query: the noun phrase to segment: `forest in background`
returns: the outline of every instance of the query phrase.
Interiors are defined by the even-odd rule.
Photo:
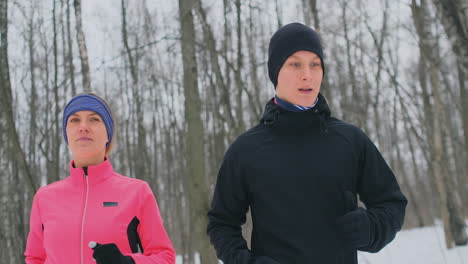
[[[164,1],[0,0],[0,181],[0,258],[3,263],[21,263],[29,227],[29,213],[34,192],[40,187],[68,176],[69,151],[63,140],[61,124],[63,107],[75,94],[92,91],[107,99],[116,117],[116,147],[110,157],[116,172],[147,181],[153,189],[168,232],[184,263],[193,263],[196,251],[203,263],[216,263],[215,255],[206,235],[207,212],[218,170],[225,150],[238,135],[258,122],[265,104],[274,94],[274,88],[268,78],[266,62],[269,39],[279,26],[295,21],[305,23],[320,32],[324,48],[326,73],[322,89],[334,116],[362,128],[376,144],[394,172],[409,201],[404,229],[432,225],[437,218],[443,221],[447,248],[467,243],[464,219],[468,217],[468,66],[468,0],[332,0],[328,1],[312,0],[190,0]]]

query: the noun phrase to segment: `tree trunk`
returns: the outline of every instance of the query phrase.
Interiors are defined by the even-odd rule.
[[[22,203],[24,197],[20,191],[20,186],[25,183],[25,179],[35,193],[37,186],[36,181],[32,176],[23,151],[21,147],[19,138],[14,121],[12,93],[9,71],[8,54],[8,0],[0,0],[0,124],[5,127],[5,136],[8,140],[2,141],[2,147],[5,152],[12,154],[6,156],[8,166],[2,167],[5,172],[1,180],[2,186],[0,194],[0,201],[2,208],[0,213],[2,221],[0,228],[0,235],[4,244],[0,250],[0,255],[5,257],[1,262],[8,263],[21,263],[24,259],[21,252],[25,245],[24,224],[24,219]],[[28,192],[27,186],[21,190]]]
[[[47,173],[50,177],[50,182],[55,182],[59,180],[60,143],[60,124],[59,120],[60,110],[59,106],[58,83],[58,54],[57,33],[56,10],[56,0],[53,0],[52,20],[53,24],[53,46],[54,68],[53,86],[54,104],[54,127],[52,135],[52,151],[51,168],[52,170]]]
[[[68,48],[67,52],[66,63],[68,66],[68,70],[71,86],[71,95],[76,95],[77,93],[75,81],[75,69],[73,61],[73,50],[71,29],[70,16],[70,0],[65,0],[66,2],[66,13],[67,43]]]
[[[88,53],[82,24],[81,5],[81,0],[74,0],[74,5],[75,13],[77,41],[78,42],[80,58],[81,62],[83,87],[84,92],[91,92],[91,84],[90,71],[88,57]]]
[[[28,46],[29,56],[30,78],[31,82],[29,99],[30,97],[30,118],[29,122],[30,130],[29,136],[28,163],[33,165],[36,164],[36,147],[37,125],[36,114],[38,109],[37,102],[37,94],[36,79],[35,68],[36,70],[34,39],[34,12],[31,12],[28,25]]]
[[[432,89],[433,108],[432,125],[431,129],[432,142],[430,151],[431,153],[431,162],[433,170],[433,174],[439,196],[441,215],[443,221],[447,248],[451,248],[454,241],[456,245],[465,244],[467,241],[466,232],[463,224],[464,220],[460,219],[462,210],[457,204],[455,197],[456,187],[454,189],[452,175],[447,175],[446,164],[443,159],[444,151],[442,135],[442,120],[444,120],[443,107],[440,89],[439,72],[438,67],[440,59],[437,53],[438,49],[430,30],[427,21],[428,14],[426,0],[421,0],[421,4],[418,6],[415,0],[413,0],[411,5],[415,27],[419,38],[419,43],[421,56],[428,65],[427,68],[429,72],[429,79]]]
[[[237,28],[237,64],[235,72],[236,90],[237,94],[236,95],[236,127],[236,137],[245,130],[244,111],[242,100],[243,93],[245,84],[243,82],[241,73],[244,66],[243,62],[242,36],[241,10],[241,0],[236,0],[235,3],[236,8]]]
[[[13,159],[17,161],[20,165],[21,169],[23,169],[29,185],[34,192],[37,190],[38,185],[31,173],[26,160],[26,157],[21,147],[18,133],[17,133],[14,120],[12,92],[9,73],[8,52],[8,9],[7,11],[8,4],[8,0],[0,0],[0,107],[6,126],[7,135],[11,142],[12,146]]]
[[[403,158],[401,154],[401,149],[398,138],[392,145],[396,147],[397,155],[397,160],[400,168],[400,172],[402,181],[402,185],[406,190],[409,196],[409,205],[414,208],[414,213],[416,217],[417,221],[417,227],[424,227],[424,219],[423,212],[419,203],[416,195],[417,191],[423,189],[423,195],[425,190],[424,185],[417,185],[419,189],[413,188],[411,184],[410,185],[409,174],[410,172],[404,169],[404,162]],[[409,146],[413,164],[413,176],[418,184],[419,174],[415,162],[414,152],[411,140],[410,139],[410,135],[406,118],[403,119],[406,134],[405,136],[408,140]],[[400,111],[407,112],[408,111],[405,106],[403,102],[402,97],[399,93],[399,88],[395,86],[396,95],[399,101]],[[395,105],[394,113],[393,130],[396,136],[398,129],[397,115],[397,110]]]
[[[195,53],[195,34],[193,14],[193,2],[189,0],[179,0],[179,15],[181,30],[181,49],[184,72],[183,77],[185,102],[184,104],[187,127],[185,146],[185,150],[187,161],[187,176],[189,198],[190,216],[190,221],[191,243],[196,253],[200,253],[201,263],[217,263],[214,251],[209,242],[206,234],[207,220],[206,214],[209,208],[207,183],[205,178],[204,151],[204,135],[203,126],[200,115],[201,109],[201,103],[198,92],[197,64]]]
[[[135,156],[140,158],[135,159],[135,176],[148,181],[149,172],[146,165],[151,164],[148,153],[146,139],[146,130],[144,124],[142,107],[143,101],[140,95],[139,88],[137,57],[135,55],[132,51],[129,44],[129,38],[127,28],[127,12],[125,2],[125,0],[121,0],[122,29],[122,39],[124,46],[125,52],[127,56],[130,69],[132,98],[135,102],[135,111],[137,131],[136,140],[138,145],[134,148]]]
[[[225,113],[224,116],[228,116],[226,120],[230,129],[228,130],[229,140],[232,141],[234,136],[238,134],[236,130],[237,126],[234,118],[230,96],[229,86],[225,83],[225,79],[222,74],[221,66],[218,59],[218,53],[216,49],[216,43],[213,32],[208,22],[206,17],[206,13],[202,5],[200,0],[197,0],[197,6],[196,10],[199,16],[202,27],[204,39],[208,50],[210,61],[211,66],[216,78],[215,79],[216,89],[221,89],[221,95],[220,108],[224,108]]]
[[[468,154],[468,72],[468,45],[467,47],[468,39],[468,2],[465,0],[432,0],[435,6],[438,14],[452,47],[453,52],[455,53],[458,63],[458,73],[460,89],[460,97],[463,111],[462,112],[465,142],[465,149]],[[468,160],[466,162],[468,165]]]
[[[358,88],[355,69],[356,68],[352,59],[351,52],[353,50],[351,46],[351,40],[349,35],[350,27],[350,23],[347,18],[348,5],[349,3],[345,0],[344,0],[339,4],[341,5],[342,17],[341,16],[343,27],[344,32],[344,36],[346,43],[346,50],[347,72],[351,89],[352,98],[346,97],[346,99],[348,102],[349,109],[342,109],[345,111],[351,111],[352,113],[351,117],[358,127],[365,127],[363,108],[364,102],[362,98],[361,92]]]

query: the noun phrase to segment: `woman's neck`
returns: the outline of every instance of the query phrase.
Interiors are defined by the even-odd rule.
[[[105,157],[100,156],[100,158],[92,158],[86,157],[88,158],[82,158],[74,157],[74,167],[76,168],[80,168],[84,167],[93,166],[97,165],[105,161]]]

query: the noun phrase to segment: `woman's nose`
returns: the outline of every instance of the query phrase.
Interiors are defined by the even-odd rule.
[[[87,122],[85,121],[81,121],[79,125],[79,130],[82,131],[88,131],[89,128]]]

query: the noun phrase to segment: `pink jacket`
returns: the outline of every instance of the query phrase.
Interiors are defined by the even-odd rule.
[[[88,167],[88,176],[82,168],[74,168],[70,162],[71,175],[63,180],[53,183],[38,190],[34,198],[30,220],[30,230],[27,242],[25,254],[27,264],[96,264],[92,257],[92,250],[88,246],[89,241],[95,241],[102,244],[115,243],[123,254],[132,257],[136,264],[175,264],[175,252],[171,242],[164,228],[157,204],[151,189],[146,182],[120,175],[113,171],[111,163],[107,160],[99,165]]]

